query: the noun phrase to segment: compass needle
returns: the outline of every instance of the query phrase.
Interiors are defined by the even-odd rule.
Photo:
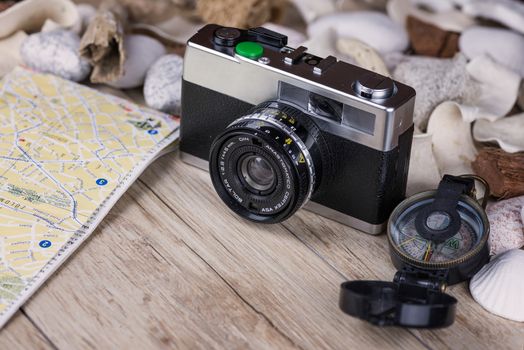
[[[424,257],[424,261],[428,262],[431,257],[431,240],[428,244]]]

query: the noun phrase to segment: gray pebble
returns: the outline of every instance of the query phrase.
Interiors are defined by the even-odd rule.
[[[181,85],[183,69],[183,58],[174,54],[169,54],[162,57],[155,62],[148,71],[145,81],[144,88],[144,95],[147,105],[155,109],[174,114],[180,114],[181,98]]]
[[[54,74],[66,79],[74,81],[80,81],[85,79],[91,71],[91,67],[88,61],[79,56],[79,49],[80,39],[78,35],[71,31],[59,29],[54,31],[37,33],[30,35],[22,44],[20,51],[21,57],[25,64],[31,68],[41,72]]]

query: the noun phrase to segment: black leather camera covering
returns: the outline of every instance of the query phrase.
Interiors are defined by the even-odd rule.
[[[399,137],[398,147],[390,151],[383,152],[328,133],[324,135],[335,161],[335,175],[321,179],[331,183],[320,183],[320,190],[313,194],[311,200],[332,209],[372,224],[381,224],[385,222],[396,205],[404,199],[413,131],[412,127]],[[254,106],[231,97],[184,80],[182,91],[182,107],[180,151],[208,161],[212,141],[233,121]]]

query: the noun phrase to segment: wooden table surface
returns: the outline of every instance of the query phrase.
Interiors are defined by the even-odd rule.
[[[366,349],[370,348],[435,349],[524,349],[524,324],[505,320],[483,310],[470,296],[465,283],[447,288],[459,301],[457,317],[453,326],[439,330],[424,330],[393,328],[377,328],[343,314],[337,304],[340,283],[348,279],[372,279],[391,280],[395,271],[389,259],[385,237],[367,235],[302,209],[285,223],[269,226],[254,224],[238,218],[227,210],[213,190],[207,173],[183,163],[173,153],[156,161],[119,201],[92,236],[33,297],[13,318],[0,333],[0,349],[148,349],[152,348],[227,349]]]

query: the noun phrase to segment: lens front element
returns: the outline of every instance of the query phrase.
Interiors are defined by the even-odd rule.
[[[253,155],[249,155],[242,160],[241,165],[241,172],[243,177],[247,184],[251,187],[256,191],[267,191],[274,185],[275,181],[275,172],[270,164],[267,160],[260,156]]]
[[[313,192],[322,168],[322,163],[319,148],[325,144],[319,131],[306,114],[295,108],[276,102],[265,102],[252,110],[244,116],[234,121],[213,143],[210,156],[210,172],[214,187],[221,198],[231,209],[241,216],[257,222],[273,223],[285,220],[306,202]]]

